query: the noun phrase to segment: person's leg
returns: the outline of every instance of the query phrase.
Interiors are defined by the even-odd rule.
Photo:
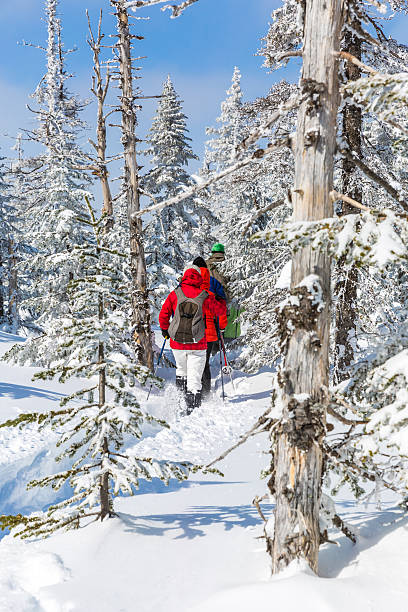
[[[187,388],[187,352],[183,350],[176,349],[172,349],[176,364],[176,387],[181,391],[186,392]]]
[[[188,351],[187,360],[187,394],[191,400],[192,395],[194,399],[193,407],[198,407],[201,403],[201,399],[202,377],[206,360],[206,350],[199,350],[195,351]]]
[[[211,390],[211,371],[209,363],[212,351],[212,342],[208,342],[207,345],[206,356],[206,360],[202,378],[202,393],[203,397],[208,396]]]

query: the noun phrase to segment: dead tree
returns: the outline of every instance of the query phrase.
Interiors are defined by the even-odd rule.
[[[127,207],[130,232],[130,265],[132,282],[131,297],[134,337],[135,341],[138,346],[138,356],[140,363],[153,370],[153,352],[151,336],[150,309],[148,296],[146,263],[143,242],[143,230],[141,218],[137,214],[140,210],[139,171],[136,153],[136,138],[135,131],[137,123],[135,105],[135,98],[133,79],[134,61],[132,57],[132,39],[136,37],[130,33],[128,12],[125,0],[109,0],[114,8],[117,20],[118,40],[114,48],[116,53],[119,69],[120,108],[122,116],[122,142],[124,149],[124,190],[127,201]]]
[[[335,344],[335,374],[336,382],[343,380],[347,375],[346,371],[354,359],[354,352],[352,340],[356,333],[356,311],[358,276],[358,271],[355,265],[350,266],[347,270],[344,269],[345,263],[343,259],[338,262],[339,272],[339,277],[335,287],[335,294],[337,298]],[[361,159],[362,155],[361,148],[362,113],[360,107],[346,102],[342,112],[343,137],[349,150],[351,150]],[[345,158],[342,161],[342,175],[343,193],[358,202],[362,202],[362,191],[360,183],[355,179],[356,173],[356,167],[352,160]],[[343,42],[343,51],[350,53],[361,61],[361,39],[346,29]],[[346,81],[357,80],[361,75],[360,67],[350,62],[346,62],[344,68]],[[355,209],[351,204],[341,201],[340,215],[355,214]],[[358,27],[353,29],[358,32]]]
[[[102,191],[103,203],[102,214],[106,214],[106,226],[108,230],[112,227],[114,222],[113,215],[113,208],[111,191],[108,176],[106,153],[107,147],[107,138],[106,121],[112,111],[105,113],[105,103],[110,84],[111,76],[108,70],[105,79],[103,78],[100,57],[102,43],[104,36],[102,32],[102,9],[101,11],[98,26],[97,35],[95,36],[92,30],[88,12],[87,12],[89,31],[88,43],[92,51],[94,64],[91,90],[97,101],[97,144],[90,140],[90,142],[96,151],[97,161],[96,167],[93,172],[99,178]]]
[[[284,414],[275,439],[273,471],[269,486],[276,500],[274,535],[268,537],[268,547],[272,554],[273,572],[278,572],[295,559],[304,558],[317,573],[320,535],[319,528],[319,513],[321,498],[321,482],[329,367],[328,355],[330,316],[330,260],[324,249],[315,250],[306,246],[293,254],[291,288],[291,298],[281,311],[279,320],[284,359],[279,378],[279,392]],[[333,213],[330,192],[333,187],[333,161],[336,142],[336,124],[339,97],[338,62],[334,52],[339,50],[345,10],[344,0],[306,0],[304,8],[303,65],[300,85],[302,100],[298,114],[295,154],[295,183],[293,191],[294,221],[308,221],[331,217]]]

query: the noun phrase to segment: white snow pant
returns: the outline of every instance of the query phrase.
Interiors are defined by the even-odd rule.
[[[206,350],[188,350],[172,349],[176,363],[176,376],[180,377],[187,378],[187,390],[195,394],[201,390],[202,386],[202,376],[206,361]]]

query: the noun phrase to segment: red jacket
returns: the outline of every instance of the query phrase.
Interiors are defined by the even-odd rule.
[[[194,298],[201,293],[203,280],[200,274],[193,268],[189,268],[184,274],[181,283],[181,287],[186,297]],[[171,317],[173,316],[177,305],[177,296],[173,290],[166,299],[159,314],[159,324],[161,329],[167,330],[169,326]],[[226,307],[225,303],[217,301],[211,293],[206,299],[203,304],[203,315],[205,319],[208,314],[214,316],[220,316],[226,314]],[[198,343],[182,344],[170,339],[170,347],[174,349],[187,350],[205,350],[207,347],[207,341],[205,336]]]
[[[214,314],[209,312],[205,317],[206,321],[206,338],[207,342],[215,341],[219,340],[218,339],[217,333],[215,325],[215,318]],[[207,291],[211,295],[215,294],[209,290],[210,284],[210,274],[208,268],[200,267],[201,274],[203,281],[201,288]],[[219,316],[219,325],[222,330],[225,329],[228,323],[226,312],[226,303],[224,299],[219,301],[225,306],[225,310],[223,314]]]

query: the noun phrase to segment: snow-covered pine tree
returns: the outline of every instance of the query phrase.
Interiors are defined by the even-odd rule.
[[[182,104],[169,75],[163,85],[162,93],[151,128],[147,137],[148,147],[144,153],[151,156],[152,169],[142,178],[142,190],[152,195],[157,202],[170,198],[193,183],[187,170],[188,161],[199,158],[192,151],[186,122],[187,118],[183,113]],[[157,314],[172,283],[175,284],[186,262],[196,255],[192,249],[194,228],[198,227],[195,198],[188,198],[176,206],[167,208],[154,214],[146,232],[147,236],[146,249],[150,289],[154,310]]]
[[[65,69],[65,54],[61,37],[61,24],[57,16],[58,0],[46,0],[46,9],[48,36],[46,51],[47,61],[47,71],[33,96],[38,106],[35,111],[39,126],[28,135],[45,148],[45,152],[30,162],[31,167],[36,163],[37,171],[30,172],[31,186],[27,194],[30,216],[25,228],[30,235],[31,244],[37,253],[26,260],[25,272],[32,280],[31,293],[25,304],[38,319],[38,325],[45,328],[51,319],[67,309],[66,290],[69,281],[81,271],[76,268],[78,262],[72,255],[74,246],[84,244],[87,240],[87,229],[76,221],[82,209],[84,196],[91,197],[88,188],[90,183],[89,176],[80,169],[86,165],[86,158],[77,143],[78,132],[85,127],[79,116],[84,105],[68,92],[66,84],[70,76]]]
[[[240,172],[233,173],[209,189],[209,197],[214,204],[219,220],[216,237],[226,245],[226,260],[221,267],[228,280],[229,295],[233,305],[242,311],[240,318],[242,334],[239,344],[243,347],[238,361],[240,366],[249,370],[259,369],[262,365],[271,365],[278,356],[278,344],[274,335],[276,331],[274,311],[282,292],[274,288],[281,269],[288,258],[288,250],[278,244],[249,240],[250,234],[266,228],[269,223],[276,225],[288,215],[288,195],[293,173],[293,161],[290,151],[282,151],[279,156],[270,156]],[[236,153],[236,149],[250,131],[260,128],[265,119],[296,93],[296,88],[285,81],[274,84],[267,96],[243,105],[239,70],[235,67],[232,79],[232,85],[222,106],[222,112],[218,119],[219,127],[208,129],[207,133],[214,136],[207,144],[205,158],[209,168],[215,173],[229,166]],[[290,113],[275,124],[268,134],[270,141],[288,134],[294,129],[294,115]]]
[[[239,69],[235,66],[232,77],[231,86],[227,91],[227,97],[221,104],[221,114],[216,118],[217,127],[210,127],[206,129],[206,134],[212,137],[206,143],[204,159],[204,167],[214,172],[218,172],[230,165],[235,153],[235,149],[242,141],[247,133],[247,126],[243,115],[241,112],[243,94],[241,88],[241,74]],[[209,197],[211,198],[212,208],[215,214],[225,212],[226,205],[225,196],[227,188],[225,181],[221,181],[211,186],[209,190]]]
[[[16,142],[12,149],[16,153],[9,161],[8,176],[10,199],[14,218],[12,232],[10,236],[8,250],[8,296],[7,317],[9,329],[16,333],[20,328],[38,330],[35,323],[31,319],[30,314],[21,307],[22,302],[29,297],[32,290],[33,280],[24,273],[25,261],[36,252],[29,243],[29,233],[30,221],[28,217],[29,199],[27,195],[30,191],[32,179],[32,173],[37,167],[35,160],[25,160],[22,142],[24,136],[20,133],[17,137]]]
[[[303,64],[300,88],[297,133],[256,151],[254,155],[245,156],[247,149],[265,134],[257,129],[242,142],[229,167],[220,175],[213,177],[212,185],[229,174],[287,146],[295,152],[295,186],[292,192],[294,219],[260,234],[263,239],[279,238],[285,241],[293,250],[290,293],[279,309],[279,327],[283,357],[273,394],[273,410],[266,412],[248,434],[270,430],[272,445],[268,487],[276,502],[274,528],[267,520],[265,532],[268,550],[273,558],[273,571],[278,571],[293,560],[303,558],[316,570],[319,543],[327,538],[327,519],[354,540],[353,534],[335,513],[333,502],[321,490],[323,468],[332,469],[333,464],[346,474],[345,480],[390,487],[388,480],[397,475],[403,494],[406,486],[404,456],[396,448],[396,440],[405,449],[399,428],[406,425],[404,396],[398,390],[405,384],[404,355],[390,363],[371,379],[368,375],[369,393],[385,392],[386,409],[378,419],[359,419],[359,411],[341,396],[343,389],[329,390],[330,258],[341,259],[347,265],[364,266],[370,275],[373,269],[390,272],[399,260],[407,258],[408,225],[407,221],[408,201],[403,185],[378,174],[344,146],[344,141],[338,140],[339,58],[355,63],[371,76],[353,81],[343,88],[343,95],[349,102],[358,104],[405,134],[405,128],[394,121],[396,110],[405,110],[408,97],[408,78],[406,73],[381,73],[340,50],[342,37],[350,19],[354,22],[354,10],[360,11],[362,35],[366,43],[380,47],[367,30],[378,25],[362,2],[309,0],[299,4],[288,0],[282,11],[284,19],[269,40],[272,45],[270,56],[280,62],[292,56],[302,56]],[[370,181],[378,185],[394,199],[397,210],[374,210],[333,189],[335,150],[339,157],[351,159]],[[380,427],[378,440],[373,442],[381,460],[381,427],[385,425],[384,433],[391,436],[392,462],[379,471],[374,460],[366,470],[366,458],[356,462],[352,447],[353,440],[365,440],[366,457],[371,455],[369,434],[375,432],[374,420]],[[330,204],[339,200],[350,202],[357,211],[352,215],[334,216]],[[328,415],[347,428],[332,440],[325,434],[334,427],[325,420]],[[282,41],[283,52],[273,48],[288,29],[289,7],[297,30],[289,29],[291,39]],[[391,2],[392,7],[406,7],[406,2]],[[265,129],[276,121],[276,114],[268,119]],[[209,186],[207,181],[196,187],[198,191]],[[361,433],[356,432],[358,426],[369,426]],[[288,107],[280,109],[278,116],[288,111]],[[383,12],[383,5],[375,6]]]
[[[0,326],[9,326],[11,322],[9,318],[11,304],[10,303],[10,296],[12,280],[11,269],[11,265],[14,251],[13,247],[15,230],[15,212],[10,202],[10,186],[7,182],[6,176],[6,168],[4,162],[4,158],[0,158]]]
[[[1,516],[0,521],[1,528],[15,528],[14,534],[23,537],[46,536],[58,529],[79,527],[81,520],[90,518],[101,519],[114,515],[113,498],[120,494],[132,494],[140,478],[149,479],[156,477],[166,482],[171,478],[186,479],[190,470],[200,469],[190,464],[136,456],[132,449],[125,449],[124,437],[141,438],[143,425],[147,423],[161,427],[167,424],[142,411],[139,399],[146,390],[145,383],[153,381],[149,370],[138,362],[132,346],[129,319],[123,309],[127,304],[127,283],[121,269],[121,260],[126,256],[106,246],[107,239],[105,218],[98,219],[88,203],[88,215],[79,220],[91,229],[94,238],[85,245],[75,247],[72,256],[78,259],[77,268],[84,270],[84,275],[71,280],[68,288],[69,314],[53,320],[51,325],[55,328],[53,358],[50,366],[34,375],[34,379],[52,379],[56,377],[63,383],[72,378],[90,379],[89,385],[63,398],[58,409],[48,413],[33,412],[4,423],[1,427],[23,427],[31,423],[37,423],[39,427],[55,430],[60,433],[58,462],[67,457],[71,462],[71,467],[59,473],[52,474],[28,483],[29,488],[51,486],[58,491],[68,480],[73,490],[72,496],[49,507],[47,511],[24,516]],[[48,337],[28,340],[42,356],[45,352],[44,362],[48,361],[49,342]],[[27,351],[25,346],[12,348],[16,360],[22,362]]]

